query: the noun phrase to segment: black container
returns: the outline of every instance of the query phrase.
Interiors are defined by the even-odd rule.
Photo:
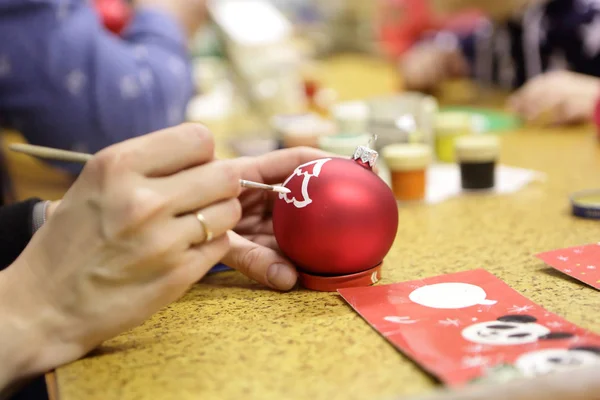
[[[461,182],[462,188],[466,190],[480,190],[493,188],[495,184],[495,173],[496,161],[479,162],[464,162],[460,162]]]

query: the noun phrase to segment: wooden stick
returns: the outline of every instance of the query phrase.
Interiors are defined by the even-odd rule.
[[[91,159],[94,155],[85,153],[64,150],[27,144],[12,144],[8,146],[10,150],[44,159],[50,159],[54,160],[79,163],[84,164]],[[246,180],[240,180],[240,185],[243,187],[257,189],[268,190],[280,193],[290,193],[289,189],[282,186],[265,184]]]

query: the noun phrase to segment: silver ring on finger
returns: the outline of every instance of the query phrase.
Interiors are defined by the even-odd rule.
[[[209,227],[207,222],[205,218],[200,211],[199,211],[195,213],[196,218],[200,223],[203,229],[205,236],[205,242],[210,242],[213,238],[213,233]]]

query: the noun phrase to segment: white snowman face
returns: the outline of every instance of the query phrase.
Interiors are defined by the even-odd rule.
[[[553,348],[526,353],[520,356],[514,364],[526,377],[534,377],[584,366],[588,366],[596,364],[600,365],[600,353],[588,350],[583,348],[579,349],[563,349]]]
[[[465,339],[475,343],[487,345],[516,345],[536,342],[543,337],[550,334],[550,330],[544,326],[533,322],[535,319],[528,319],[527,316],[502,317],[495,321],[487,321],[469,326],[462,330],[461,334]]]

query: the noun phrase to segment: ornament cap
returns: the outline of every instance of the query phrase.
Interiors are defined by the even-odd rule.
[[[366,146],[358,146],[355,150],[352,159],[356,161],[360,164],[366,167],[372,168],[375,164],[378,157],[378,152]]]

